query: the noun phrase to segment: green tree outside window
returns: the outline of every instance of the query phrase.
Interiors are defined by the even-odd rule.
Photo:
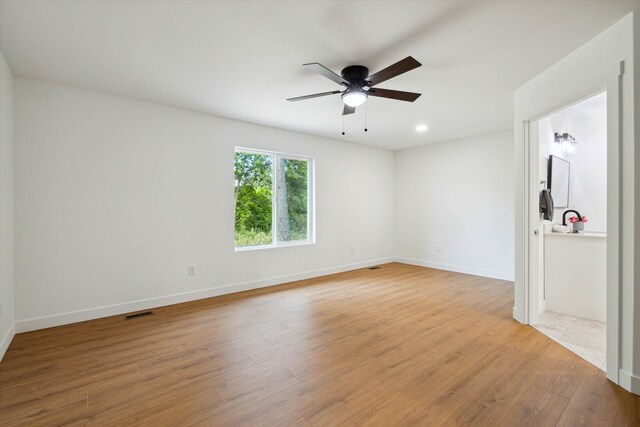
[[[293,159],[275,155],[236,151],[235,156],[235,243],[236,247],[268,245],[274,244],[274,238],[279,242],[308,241],[309,177],[309,160]],[[274,203],[276,207],[275,220],[273,209]],[[275,233],[273,229],[274,223],[276,228]]]

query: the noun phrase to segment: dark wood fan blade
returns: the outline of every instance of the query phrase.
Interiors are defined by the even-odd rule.
[[[332,91],[314,94],[303,96],[291,98],[286,99],[292,102],[304,100],[319,97],[331,95],[341,93],[341,91],[337,90],[336,91]]]
[[[371,84],[368,86],[373,86],[392,78],[412,70],[416,68],[421,66],[422,64],[412,57],[408,55],[408,57],[370,76],[366,80]]]
[[[398,100],[410,102],[413,102],[422,95],[420,93],[416,93],[400,91],[384,89],[380,88],[370,88],[368,92],[368,96],[380,97]]]
[[[356,109],[356,107],[351,107],[345,104],[344,106],[342,116],[347,115],[355,113]]]
[[[322,65],[318,63],[309,63],[307,64],[303,64],[303,66],[318,73],[331,80],[339,84],[348,86],[349,82],[340,76]]]

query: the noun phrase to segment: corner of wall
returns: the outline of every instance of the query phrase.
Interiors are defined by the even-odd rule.
[[[396,261],[402,263],[510,281],[514,280],[513,263],[513,230],[510,224],[513,219],[513,192],[511,188],[514,172],[511,166],[513,144],[512,133],[509,129],[490,133],[406,149],[395,153],[395,237],[394,242]],[[464,220],[468,212],[474,212],[474,221]],[[499,168],[492,167],[497,163],[508,166]],[[490,194],[485,193],[487,188],[492,188]],[[479,220],[484,227],[476,227]]]
[[[635,252],[634,275],[633,304],[633,343],[632,374],[628,374],[631,379],[629,386],[633,393],[640,394],[640,283],[637,279],[640,266],[640,250],[634,247]],[[634,111],[634,133],[633,131],[634,145],[640,140],[640,32],[640,9],[631,13],[633,40],[633,60],[631,64],[625,63],[625,73],[629,72],[633,75],[634,99],[633,107]],[[640,162],[640,150],[635,150],[635,169],[637,172]],[[640,173],[635,172],[636,185],[640,183]],[[634,188],[634,196],[637,204],[638,190]],[[635,242],[640,242],[640,237],[637,232]],[[624,375],[621,369],[620,374],[620,379],[622,383]],[[636,218],[640,218],[640,215],[636,212]],[[640,229],[636,224],[636,231]]]
[[[0,344],[0,361],[2,360],[12,341],[16,333],[16,325],[14,321],[9,327],[4,335],[1,339]]]
[[[14,241],[13,237],[14,231],[14,167],[13,163],[14,151],[14,135],[13,130],[14,126],[13,103],[13,74],[2,52],[0,50],[0,237],[0,359],[1,361],[15,334],[15,303],[14,299],[15,289],[14,264]]]

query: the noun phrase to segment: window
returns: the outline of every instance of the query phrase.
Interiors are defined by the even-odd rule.
[[[313,204],[312,183],[313,159],[307,157],[247,149],[237,148],[235,152],[235,248],[239,250],[313,243],[313,221],[312,208]]]

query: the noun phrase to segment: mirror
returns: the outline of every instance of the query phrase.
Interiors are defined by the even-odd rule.
[[[569,190],[570,164],[568,161],[550,154],[548,162],[548,175],[547,177],[548,187],[551,191],[551,196],[552,196],[555,208],[567,208],[569,199]]]

